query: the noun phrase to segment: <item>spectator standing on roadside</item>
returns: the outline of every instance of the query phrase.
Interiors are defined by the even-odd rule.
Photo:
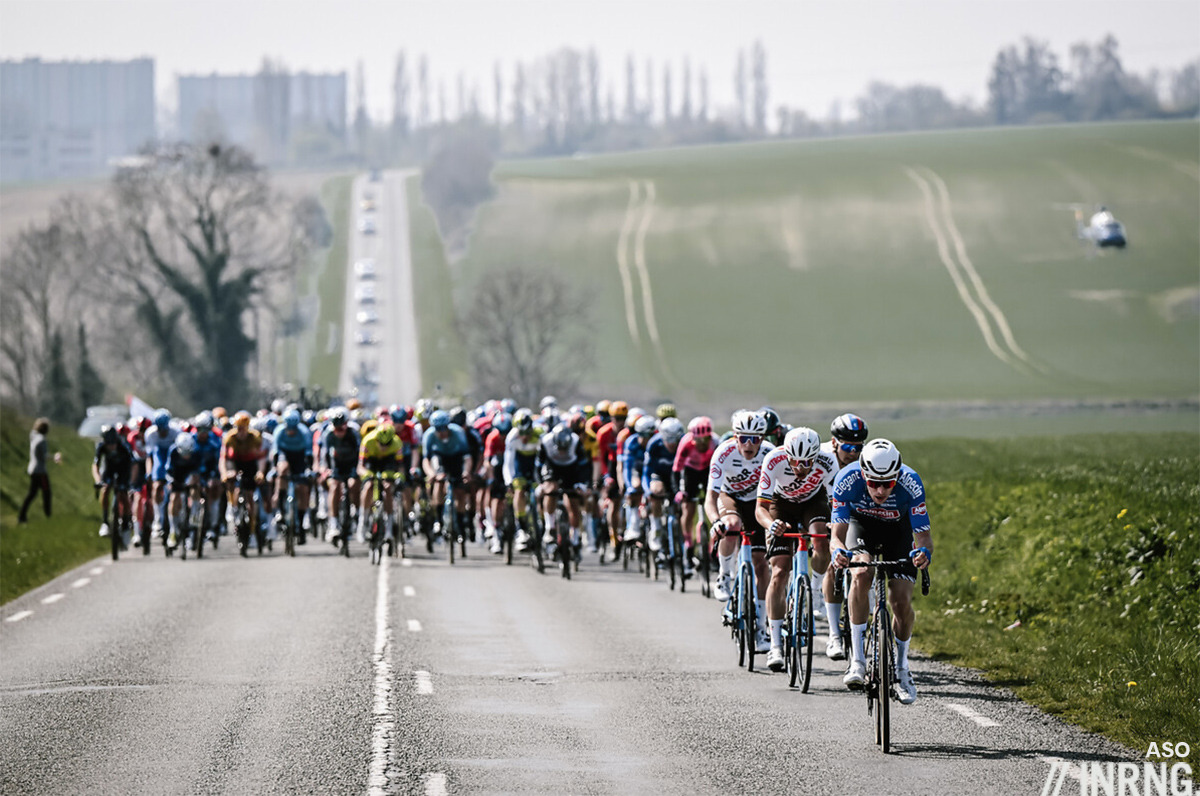
[[[47,445],[46,436],[49,430],[50,424],[47,418],[37,418],[30,434],[30,461],[26,471],[30,477],[29,490],[18,515],[18,523],[27,523],[28,509],[40,490],[42,494],[44,511],[47,518],[51,516],[51,487],[46,467]],[[53,460],[57,463],[61,463],[61,454],[55,452]]]

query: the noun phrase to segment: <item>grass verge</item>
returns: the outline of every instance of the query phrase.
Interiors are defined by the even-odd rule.
[[[988,678],[1050,713],[1142,751],[1153,741],[1194,741],[1200,736],[1200,568],[1200,438],[1193,434],[1112,434],[1009,440],[926,440],[900,446],[927,484],[936,548],[932,594],[917,601],[916,646],[937,659],[983,670]]]
[[[64,460],[61,465],[49,464],[53,501],[53,516],[49,520],[43,515],[40,495],[31,508],[27,525],[18,525],[16,519],[30,482],[26,473],[29,451],[29,432],[33,420],[3,407],[0,411],[0,603],[5,603],[71,569],[108,552],[109,544],[97,534],[101,516],[100,507],[94,496],[90,471],[94,445],[92,440],[78,437],[72,428],[52,427],[48,442],[50,456],[60,451]]]

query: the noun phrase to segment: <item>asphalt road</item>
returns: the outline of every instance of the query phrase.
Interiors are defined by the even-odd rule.
[[[227,539],[221,549],[200,561],[131,556],[113,564],[100,559],[8,604],[0,612],[0,785],[2,793],[527,793],[672,794],[676,793],[1039,794],[1051,767],[1046,758],[1132,759],[1126,751],[1060,723],[960,670],[919,659],[913,662],[920,698],[913,706],[893,706],[894,755],[884,756],[874,744],[863,697],[841,687],[841,667],[818,655],[810,694],[790,690],[785,675],[739,668],[716,602],[589,560],[570,583],[518,563],[510,568],[478,546],[454,566],[424,554],[372,568],[361,545],[347,561],[325,544],[310,542],[291,560],[278,552],[242,561]]]
[[[350,237],[339,393],[348,396],[362,367],[379,378],[375,397],[360,390],[367,404],[414,403],[421,396],[416,325],[414,311],[406,183],[412,171],[385,171],[378,182],[371,182],[365,174],[354,179],[351,195]],[[355,263],[364,258],[374,259],[377,274],[371,279],[362,279],[355,273]],[[356,296],[356,287],[361,284],[375,285],[376,297],[374,303],[361,303]],[[373,310],[379,315],[378,323],[361,324],[356,321],[358,311]],[[379,339],[375,345],[362,345],[355,340],[360,331],[374,332]],[[377,230],[369,235],[358,230],[359,220],[365,218],[373,219]],[[361,203],[368,194],[375,203],[375,210],[365,211]]]

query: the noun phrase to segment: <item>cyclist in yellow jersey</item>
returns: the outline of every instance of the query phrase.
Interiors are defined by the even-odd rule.
[[[391,423],[380,424],[370,433],[364,435],[360,448],[359,473],[365,485],[373,473],[381,476],[381,486],[386,517],[386,538],[393,541],[393,510],[393,482],[401,467],[402,443]],[[360,543],[365,541],[366,524],[373,498],[373,489],[365,488],[362,491],[357,538]]]

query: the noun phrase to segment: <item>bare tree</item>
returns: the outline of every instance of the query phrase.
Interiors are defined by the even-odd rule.
[[[36,411],[42,382],[46,378],[51,343],[54,335],[79,320],[80,284],[87,275],[86,263],[82,258],[88,247],[71,221],[72,209],[82,200],[70,197],[52,209],[50,219],[44,227],[30,227],[21,231],[10,243],[3,256],[4,268],[3,288],[0,292],[0,378],[5,396],[23,410]]]
[[[595,49],[591,48],[588,52],[587,59],[588,104],[589,112],[589,125],[594,128],[601,124],[600,69],[598,55]]]
[[[624,116],[626,123],[632,123],[638,120],[638,110],[636,84],[636,69],[633,55],[631,54],[627,57],[626,66],[626,78],[625,109]]]
[[[460,330],[471,356],[473,377],[477,393],[492,396],[512,396],[520,405],[533,405],[540,395],[573,393],[590,357],[589,303],[586,294],[554,270],[521,266],[509,266],[492,273],[479,283],[460,317]]]
[[[427,128],[431,122],[431,104],[427,56],[422,54],[418,63],[418,123],[420,127]]]
[[[681,91],[682,97],[681,116],[685,123],[691,122],[693,113],[692,94],[692,79],[690,58],[685,58],[683,66]]]
[[[402,50],[397,56],[393,84],[393,109],[392,130],[394,138],[397,142],[407,139],[410,128],[410,81],[405,54]]]
[[[756,40],[752,50],[753,114],[754,128],[759,135],[765,135],[769,95],[766,71],[766,52],[761,40]]]
[[[672,74],[669,62],[663,65],[663,99],[662,104],[664,125],[669,126],[672,121],[673,113]]]
[[[140,165],[119,171],[113,181],[113,202],[97,211],[93,224],[81,226],[99,260],[96,277],[108,293],[110,306],[129,307],[142,331],[143,343],[183,396],[199,406],[249,399],[247,367],[255,353],[255,340],[248,333],[250,311],[257,307],[269,308],[267,291],[292,275],[306,253],[305,235],[289,201],[272,192],[264,172],[244,150],[214,146],[202,148],[181,144],[146,152]]]
[[[745,55],[744,50],[739,50],[735,75],[735,94],[737,105],[739,126],[744,127],[747,119],[748,91],[748,80]]]
[[[494,62],[493,77],[493,87],[495,118],[495,123],[498,130],[502,129],[503,125],[503,75],[500,62],[498,60]]]

